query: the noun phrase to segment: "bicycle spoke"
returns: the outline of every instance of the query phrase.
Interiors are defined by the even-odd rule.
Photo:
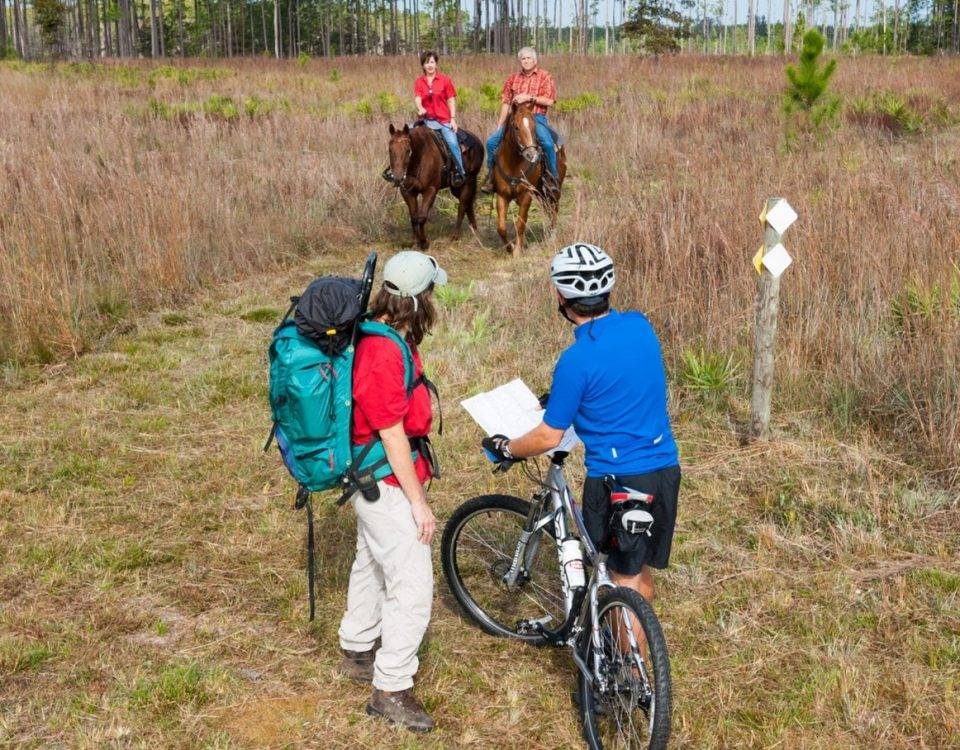
[[[539,619],[546,615],[563,620],[565,601],[560,589],[560,572],[554,560],[552,564],[544,546],[539,547],[530,560],[529,568],[521,571],[515,586],[508,587],[501,579],[510,569],[523,528],[523,517],[513,514],[486,511],[467,518],[459,531],[457,553],[460,577],[467,587],[473,600],[486,614],[501,626],[512,631],[520,620]],[[550,587],[555,580],[556,590]]]
[[[652,676],[648,672],[648,662],[642,653],[646,640],[636,613],[630,605],[615,603],[600,612],[599,648],[601,677],[604,681],[603,690],[596,693],[600,711],[594,720],[606,748],[645,748],[653,732],[656,707]]]

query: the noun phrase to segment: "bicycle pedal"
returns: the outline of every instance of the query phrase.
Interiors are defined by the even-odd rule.
[[[518,633],[524,634],[531,633],[542,634],[543,630],[548,623],[554,619],[551,615],[547,615],[541,618],[533,620],[524,620],[518,621],[516,629]]]

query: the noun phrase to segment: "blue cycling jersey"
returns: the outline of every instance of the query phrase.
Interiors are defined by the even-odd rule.
[[[619,313],[612,309],[607,315],[579,325],[575,330],[575,342],[562,353],[555,367],[549,401],[543,421],[553,428],[566,430],[572,423],[585,446],[585,460],[588,476],[643,474],[676,465],[678,461],[677,447],[672,434],[667,407],[667,386],[659,341],[649,321],[639,312]]]

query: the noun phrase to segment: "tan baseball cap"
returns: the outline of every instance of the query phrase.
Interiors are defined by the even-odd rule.
[[[447,281],[447,274],[439,265],[434,257],[417,251],[410,250],[396,253],[385,263],[383,273],[383,286],[391,294],[402,297],[415,297],[433,285],[445,285]]]

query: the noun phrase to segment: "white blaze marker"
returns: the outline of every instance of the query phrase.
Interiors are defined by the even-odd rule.
[[[783,272],[792,263],[792,259],[782,244],[778,244],[762,257],[762,265],[767,268],[774,278],[778,278]]]
[[[786,200],[780,199],[772,208],[766,211],[765,218],[767,222],[777,233],[782,235],[797,219],[798,215]]]

